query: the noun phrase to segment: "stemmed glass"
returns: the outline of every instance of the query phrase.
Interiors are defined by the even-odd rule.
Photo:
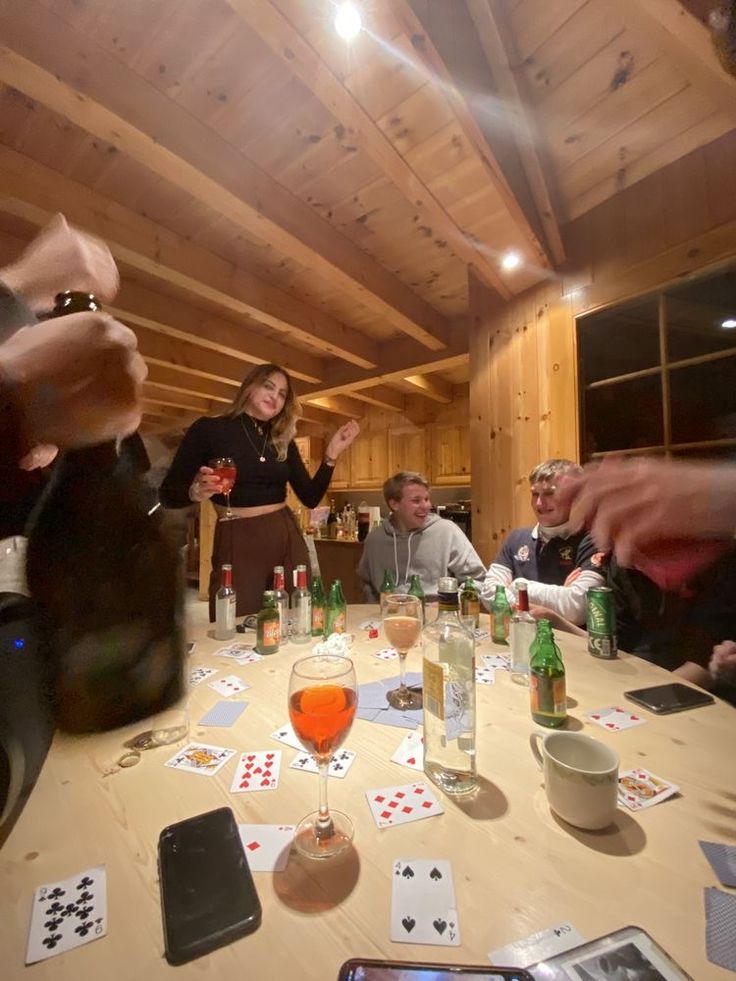
[[[312,858],[331,858],[345,850],[353,839],[354,830],[350,818],[341,812],[328,810],[327,797],[328,769],[332,756],[343,742],[351,727],[357,707],[356,676],[352,660],[338,655],[313,655],[296,661],[291,668],[288,697],[290,721],[300,742],[314,758],[319,770],[319,810],[311,813],[301,820],[295,831],[295,847],[302,855]]]
[[[400,684],[398,688],[387,693],[387,700],[392,707],[399,709],[414,709],[422,706],[422,693],[408,688],[405,682],[405,664],[408,651],[418,639],[422,628],[422,610],[420,598],[404,593],[393,593],[385,596],[382,602],[382,617],[384,631],[389,642],[398,651],[400,668]]]
[[[226,497],[227,508],[226,513],[220,520],[232,520],[234,516],[231,510],[230,501],[230,494],[236,480],[237,472],[235,461],[229,457],[219,457],[209,461],[208,466],[213,469],[215,475],[220,479],[221,491]]]

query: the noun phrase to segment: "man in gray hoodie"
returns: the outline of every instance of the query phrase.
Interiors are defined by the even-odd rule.
[[[383,493],[391,515],[367,536],[358,569],[366,602],[377,602],[385,569],[392,571],[399,589],[407,589],[412,575],[419,574],[426,597],[436,597],[438,578],[453,575],[460,583],[468,577],[483,582],[485,567],[468,538],[456,524],[431,512],[429,482],[418,472],[401,471],[384,482]]]

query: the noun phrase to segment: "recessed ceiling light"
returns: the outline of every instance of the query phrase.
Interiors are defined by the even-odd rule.
[[[736,328],[736,318],[728,318],[721,323],[721,327],[725,329],[731,329]]]
[[[334,22],[334,26],[337,33],[340,37],[347,41],[351,41],[359,34],[362,24],[360,12],[354,3],[350,2],[343,2],[338,7]]]
[[[518,268],[522,262],[522,256],[517,252],[512,251],[507,253],[502,257],[501,264],[502,268],[506,271],[512,271]]]

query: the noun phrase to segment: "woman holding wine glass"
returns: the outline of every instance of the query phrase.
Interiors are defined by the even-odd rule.
[[[179,508],[211,498],[219,517],[215,532],[209,590],[211,622],[215,620],[215,593],[219,587],[221,564],[232,563],[238,616],[259,611],[264,590],[272,587],[273,566],[284,565],[287,590],[292,583],[292,572],[298,564],[310,565],[306,543],[286,503],[286,484],[290,484],[300,501],[309,508],[316,506],[328,488],[337,458],[353,441],[360,429],[353,420],[340,427],[328,442],[323,462],[312,478],[307,471],[293,439],[301,411],[288,373],[274,363],[255,366],[244,380],[230,408],[222,416],[198,418],[186,432],[160,489],[160,500],[165,508]],[[235,480],[228,491],[229,478]],[[222,483],[223,470],[228,480]]]

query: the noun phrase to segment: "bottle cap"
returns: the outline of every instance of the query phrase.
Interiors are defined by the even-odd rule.
[[[456,593],[458,589],[457,579],[453,577],[441,577],[438,581],[438,593]]]
[[[221,565],[221,567],[223,571],[228,571],[226,570],[232,571],[232,564],[226,564],[228,563]]]

